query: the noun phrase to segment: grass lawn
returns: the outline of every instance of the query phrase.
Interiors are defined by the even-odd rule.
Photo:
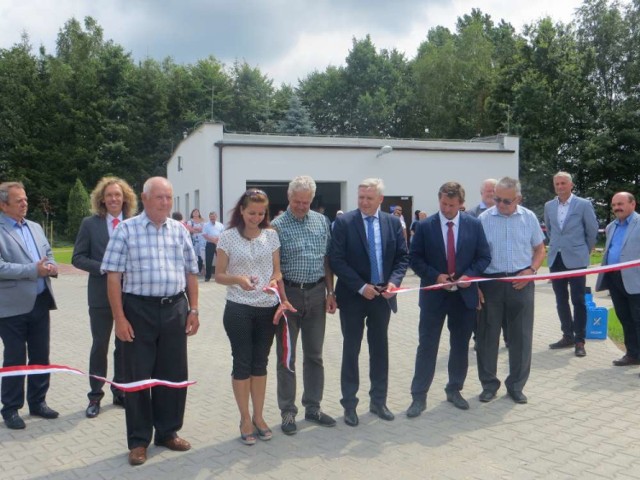
[[[611,308],[608,311],[608,337],[624,350],[624,338],[621,324],[615,313],[615,309]]]
[[[69,246],[70,247],[56,247],[52,248],[54,257],[56,262],[60,264],[71,264],[71,260],[73,251],[73,247]]]

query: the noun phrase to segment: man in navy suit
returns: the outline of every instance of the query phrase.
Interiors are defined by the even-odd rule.
[[[598,222],[591,202],[572,194],[573,184],[571,174],[559,171],[553,178],[554,187],[557,197],[544,205],[544,220],[550,240],[548,252],[548,263],[551,272],[560,272],[585,268],[590,264],[590,252],[595,247],[598,230]],[[585,343],[587,313],[585,304],[586,276],[553,280],[552,284],[556,299],[557,310],[563,335],[560,340],[548,346],[552,349],[575,347],[575,356],[582,357],[586,356]],[[573,320],[569,303],[569,290],[573,307]]]
[[[28,361],[30,365],[48,365],[50,342],[50,311],[56,307],[49,277],[56,277],[58,272],[49,243],[40,225],[26,219],[28,201],[24,186],[19,182],[5,182],[0,184],[0,287],[0,334],[4,347],[4,367],[23,365]],[[11,429],[24,429],[26,425],[18,413],[25,403],[24,376],[3,377],[1,384],[2,416],[7,427]],[[49,419],[58,418],[58,412],[48,407],[45,399],[49,386],[49,374],[29,375],[27,382],[27,400],[31,415]]]
[[[381,179],[366,179],[358,186],[358,209],[344,214],[336,218],[332,236],[329,258],[331,267],[338,278],[335,291],[339,309],[343,339],[343,353],[341,373],[342,404],[345,410],[345,424],[355,427],[359,422],[356,409],[358,403],[359,375],[358,360],[366,321],[370,361],[370,411],[385,420],[393,420],[394,416],[386,406],[388,382],[388,325],[391,311],[397,312],[397,299],[386,289],[399,287],[406,272],[409,261],[406,243],[399,218],[379,210],[383,199],[383,184]]]
[[[631,366],[640,364],[640,268],[635,267],[601,274],[597,278],[596,291],[609,290],[616,314],[619,319],[623,329],[626,352],[624,356],[613,361],[614,366]],[[629,192],[618,192],[612,197],[611,206],[617,219],[606,226],[606,244],[602,265],[610,265],[640,259],[640,216],[636,211],[636,198]]]
[[[92,341],[89,363],[89,373],[106,378],[108,363],[107,358],[113,324],[113,316],[107,296],[107,275],[100,270],[102,261],[109,239],[120,222],[136,214],[137,208],[137,198],[131,187],[122,179],[115,177],[105,177],[100,179],[91,195],[93,215],[84,219],[80,227],[75,243],[72,259],[73,266],[89,273],[88,286],[87,290]],[[91,390],[88,394],[89,403],[85,413],[88,418],[95,418],[100,412],[101,401],[104,395],[103,388],[104,382],[90,376],[89,382]],[[122,342],[116,338],[114,352],[114,382],[123,382]],[[112,386],[113,404],[124,407],[124,393]]]
[[[459,183],[447,182],[441,186],[438,193],[439,203],[439,213],[419,223],[411,247],[411,267],[421,279],[421,287],[458,282],[455,286],[448,286],[435,290],[421,290],[420,295],[420,308],[419,341],[411,390],[413,401],[406,414],[411,418],[419,416],[426,408],[426,397],[434,376],[439,343],[445,316],[450,334],[449,381],[445,389],[447,400],[460,409],[467,410],[470,406],[461,394],[468,368],[468,346],[477,316],[476,311],[479,304],[478,286],[464,281],[468,276],[479,276],[491,262],[490,250],[480,220],[459,211],[465,200],[465,191]]]

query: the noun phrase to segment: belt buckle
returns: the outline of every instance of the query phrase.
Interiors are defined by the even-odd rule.
[[[160,300],[160,304],[162,305],[171,304],[173,300],[172,299],[171,297],[162,297]]]

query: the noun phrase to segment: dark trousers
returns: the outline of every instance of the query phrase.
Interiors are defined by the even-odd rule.
[[[217,246],[211,242],[207,242],[205,248],[205,280],[210,280],[214,272],[215,274],[215,269],[213,266],[213,261]]]
[[[577,343],[584,343],[585,339],[587,315],[585,302],[586,284],[586,276],[580,276],[571,278],[552,280],[552,285],[556,299],[556,306],[561,325],[561,329],[564,337],[574,340]],[[560,272],[574,270],[565,267],[560,253],[558,253],[553,264],[550,268],[550,272]],[[573,319],[569,302],[569,291],[571,298],[571,302],[573,306]]]
[[[90,354],[89,365],[89,374],[98,375],[106,378],[108,367],[108,352],[111,335],[113,328],[113,316],[110,307],[100,308],[89,307],[89,311],[91,332],[93,341]],[[114,335],[115,339],[114,358],[114,375],[113,380],[116,382],[123,382],[123,377],[122,342]],[[104,396],[103,388],[104,382],[91,376],[89,380],[91,390],[88,394],[89,400],[101,400]],[[119,397],[125,394],[113,386],[110,387],[114,397]]]
[[[27,357],[29,365],[49,365],[50,329],[50,308],[53,301],[47,289],[37,297],[34,307],[30,313],[0,319],[0,333],[4,346],[4,367],[23,365],[27,364]],[[1,412],[3,417],[23,407],[25,395],[24,388],[25,376],[3,377],[1,384],[1,399],[3,406]],[[40,374],[27,376],[27,403],[31,409],[44,401],[49,387],[50,374]]]
[[[150,302],[125,294],[123,298],[124,312],[133,329],[135,336],[134,342],[123,342],[123,356],[125,383],[153,378],[177,382],[188,380],[187,355],[187,344],[185,331],[188,308],[186,297],[178,300],[170,305],[162,305],[158,302]],[[176,432],[182,428],[187,392],[185,388],[173,388],[158,386],[153,388],[125,394],[125,401],[128,449],[150,445],[155,427],[155,442],[159,443],[176,436]]]
[[[532,281],[521,290],[514,289],[511,282],[494,281],[480,282],[480,288],[484,294],[485,302],[482,309],[476,337],[478,373],[483,389],[495,392],[500,388],[500,382],[496,375],[501,323],[505,315],[508,321],[509,341],[509,375],[505,381],[505,385],[509,391],[521,392],[529,377],[531,366],[535,287]]]
[[[433,380],[435,370],[440,339],[445,317],[447,317],[447,324],[450,334],[450,350],[448,366],[449,381],[445,389],[447,391],[462,391],[468,368],[468,345],[476,320],[477,313],[475,309],[467,309],[458,291],[446,293],[445,306],[438,311],[434,311],[428,305],[421,307],[419,329],[419,344],[417,351],[414,376],[411,386],[412,397],[416,400],[424,400]]]
[[[607,273],[607,280],[611,296],[615,311],[623,329],[625,347],[627,355],[636,359],[640,358],[640,294],[628,294],[625,289],[620,271],[616,271]]]
[[[349,301],[340,304],[340,318],[343,337],[343,349],[341,375],[342,404],[344,408],[355,408],[358,403],[357,393],[359,389],[359,357],[365,324],[367,328],[367,337],[369,349],[369,366],[371,387],[369,393],[371,402],[377,404],[386,404],[388,385],[388,327],[391,311],[387,300],[380,296],[372,300],[366,300],[363,296],[358,296]]]
[[[287,312],[289,331],[291,342],[291,367],[295,367],[297,340],[299,335],[301,336],[303,356],[303,381],[304,389],[302,397],[302,403],[307,413],[314,413],[319,410],[323,395],[324,384],[323,347],[325,335],[326,315],[326,299],[324,283],[320,283],[314,287],[304,290],[296,287],[286,286],[286,296],[298,313]],[[277,384],[278,404],[282,413],[290,412],[295,415],[299,412],[295,404],[296,390],[296,371],[291,371],[281,362],[284,341],[282,336],[284,323],[282,319],[278,327],[277,342],[277,353],[278,357],[277,372]]]
[[[227,301],[223,316],[223,324],[231,345],[233,360],[232,378],[236,380],[245,380],[253,376],[263,376],[267,375],[268,360],[276,328],[272,321],[278,306],[268,307],[259,307]]]

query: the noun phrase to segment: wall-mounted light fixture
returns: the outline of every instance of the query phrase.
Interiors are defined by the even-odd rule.
[[[391,146],[387,145],[386,145],[382,147],[381,148],[378,153],[377,152],[376,158],[389,153],[394,149]]]

